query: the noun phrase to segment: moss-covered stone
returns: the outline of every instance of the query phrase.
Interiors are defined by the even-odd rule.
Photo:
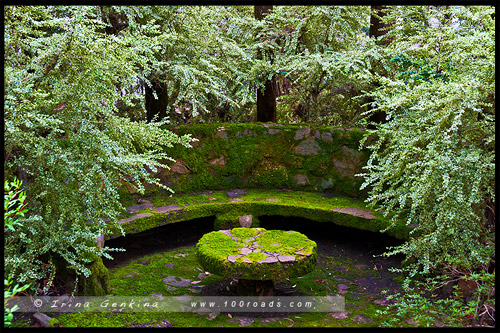
[[[305,275],[313,270],[317,262],[316,243],[310,240],[304,235],[295,231],[268,230],[261,228],[236,228],[229,230],[216,231],[206,234],[201,238],[196,247],[198,260],[204,269],[212,273],[231,278],[253,280],[278,280]]]
[[[362,179],[353,175],[360,172],[367,160],[369,154],[368,150],[359,150],[359,142],[363,134],[363,130],[336,128],[326,126],[263,124],[192,124],[167,128],[179,134],[191,134],[199,140],[192,149],[169,148],[166,153],[184,166],[180,172],[164,171],[157,174],[162,183],[173,188],[178,193],[219,189],[245,188],[282,189],[297,189],[309,191],[324,191],[332,194],[364,199],[366,192],[359,190]],[[308,184],[298,184],[293,180],[296,174],[305,174],[309,180]],[[158,189],[148,188],[147,193],[154,192]],[[331,182],[333,186],[325,186],[325,182]]]
[[[174,206],[180,208],[162,213],[158,213],[153,206],[134,214],[150,214],[152,215],[130,221],[126,215],[121,224],[126,234],[136,233],[167,224],[204,217],[216,216],[214,230],[239,227],[238,218],[244,215],[252,215],[254,219],[251,227],[258,227],[258,216],[274,215],[302,217],[321,222],[328,222],[349,227],[376,232],[386,229],[392,223],[380,213],[368,207],[364,202],[353,199],[338,197],[327,197],[317,193],[297,191],[248,190],[246,194],[238,198],[231,198],[227,196],[225,191],[215,191],[187,194],[176,194],[172,196],[151,196],[147,198],[157,206]],[[386,231],[388,235],[401,239],[407,238],[410,229],[402,222]],[[121,236],[116,230],[115,235],[107,236],[107,239]],[[357,215],[356,211],[362,213]]]

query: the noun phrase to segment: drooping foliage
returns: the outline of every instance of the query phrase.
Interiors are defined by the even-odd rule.
[[[5,170],[7,179],[18,173],[28,196],[29,221],[20,219],[20,226],[9,235],[9,245],[6,249],[5,272],[9,272],[21,283],[46,281],[43,285],[48,288],[54,274],[53,257],[63,258],[69,267],[87,275],[91,273],[84,266],[90,255],[107,255],[108,249],[98,249],[95,239],[116,223],[118,214],[123,210],[116,190],[122,181],[142,189],[142,182],[157,183],[145,167],[153,169],[169,159],[160,149],[178,143],[187,147],[190,136],[180,137],[160,128],[161,123],[147,124],[143,121],[133,122],[119,115],[116,105],[119,100],[127,104],[134,96],[131,88],[144,79],[150,68],[149,60],[151,51],[150,41],[141,34],[128,31],[118,36],[106,33],[99,7],[63,7],[11,6],[5,8],[4,138],[5,146]],[[130,93],[122,94],[118,88],[130,89]],[[36,290],[37,282],[31,285]]]
[[[491,299],[494,276],[494,241],[495,133],[494,129],[495,115],[494,103],[495,89],[495,41],[494,9],[490,7],[394,7],[383,18],[391,27],[386,36],[391,42],[386,46],[378,46],[373,49],[387,71],[383,76],[375,73],[373,79],[381,83],[380,88],[369,93],[377,105],[372,111],[384,111],[387,115],[387,123],[379,124],[375,130],[367,132],[367,136],[376,135],[377,139],[369,148],[373,151],[366,167],[364,187],[371,188],[368,200],[383,207],[396,220],[401,219],[414,228],[410,240],[401,246],[391,249],[390,254],[402,253],[406,255],[408,264],[404,269],[412,279],[405,280],[408,288],[416,281],[427,282],[426,288],[435,292],[444,283],[462,280],[461,287],[471,280],[476,297],[469,305],[476,317],[488,318],[492,303]],[[436,273],[444,274],[439,278],[434,279]]]
[[[4,86],[4,150],[6,177],[20,176],[26,189],[29,212],[9,234],[5,268],[20,283],[49,287],[54,273],[52,258],[61,257],[79,273],[89,273],[84,266],[92,255],[105,255],[110,249],[98,249],[94,239],[115,225],[121,210],[117,188],[123,182],[142,189],[143,182],[156,183],[148,171],[170,161],[162,148],[188,146],[189,136],[179,137],[161,128],[164,122],[247,122],[255,120],[256,93],[272,76],[279,85],[276,121],[284,123],[306,122],[351,127],[359,125],[365,109],[387,115],[386,123],[374,125],[376,130],[365,132],[372,153],[363,176],[372,203],[381,206],[395,220],[404,220],[415,229],[409,241],[389,252],[407,256],[407,298],[402,297],[400,312],[422,311],[425,303],[415,286],[431,291],[454,280],[473,287],[473,301],[467,295],[464,311],[482,321],[493,313],[494,247],[494,222],[495,20],[493,7],[457,6],[387,6],[380,19],[386,30],[382,44],[369,37],[370,6],[274,6],[272,13],[257,21],[250,6],[10,6],[4,8]],[[442,306],[460,306],[451,302]],[[154,104],[158,113],[150,112]]]

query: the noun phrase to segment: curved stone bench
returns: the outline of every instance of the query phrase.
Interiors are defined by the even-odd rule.
[[[316,243],[297,231],[268,230],[261,228],[235,228],[230,230],[220,230],[205,234],[197,243],[196,250],[198,261],[205,271],[228,278],[238,279],[238,294],[244,296],[270,296],[274,294],[274,287],[273,280],[282,280],[305,275],[314,270],[317,260]]]
[[[149,197],[139,204],[131,199],[125,205],[129,215],[118,221],[123,228],[126,234],[134,234],[167,224],[205,217],[216,216],[214,230],[230,229],[242,226],[249,227],[259,227],[258,216],[275,215],[300,217],[321,222],[329,222],[340,225],[368,231],[379,232],[385,229],[390,225],[390,221],[379,212],[367,207],[364,202],[348,198],[334,197],[326,197],[319,193],[277,190],[233,190],[231,191],[211,191],[193,194],[179,194]],[[388,230],[387,234],[399,239],[407,239],[410,228],[403,223]],[[107,240],[121,236],[117,229],[115,234],[106,237]]]

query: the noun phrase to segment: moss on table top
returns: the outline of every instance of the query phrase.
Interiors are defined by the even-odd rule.
[[[257,280],[278,280],[305,275],[313,270],[317,262],[316,243],[310,240],[304,235],[295,231],[269,230],[261,228],[236,228],[229,230],[220,230],[205,234],[196,245],[198,261],[206,271],[229,278]]]
[[[124,214],[123,218],[119,221],[126,234],[136,233],[171,223],[213,216],[220,217],[221,223],[214,226],[215,230],[239,227],[238,217],[245,215],[251,215],[255,217],[267,215],[276,215],[301,217],[321,222],[330,222],[344,226],[376,232],[386,229],[391,223],[383,214],[369,207],[363,201],[342,197],[328,197],[320,193],[280,190],[257,190],[253,189],[237,190],[227,191],[209,191],[186,194],[172,194],[168,193],[140,198],[142,203],[138,204],[139,195],[121,193],[122,203],[128,208],[130,213]],[[386,231],[390,235],[403,240],[408,236],[409,229],[403,222]],[[121,236],[117,231],[114,235],[106,237],[107,239]],[[251,227],[259,227],[254,223]]]

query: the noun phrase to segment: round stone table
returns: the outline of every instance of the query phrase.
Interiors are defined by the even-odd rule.
[[[295,231],[269,230],[261,228],[235,228],[230,230],[221,230],[208,233],[201,238],[196,246],[198,261],[206,271],[228,278],[238,279],[238,295],[245,296],[274,296],[274,287],[273,280],[282,280],[307,274],[315,268],[317,260],[317,244],[309,239],[304,235]]]

